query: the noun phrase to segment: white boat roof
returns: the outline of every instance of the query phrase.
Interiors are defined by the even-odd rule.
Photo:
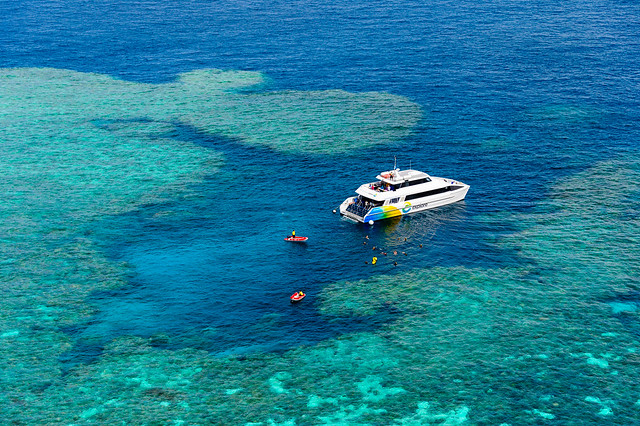
[[[415,180],[430,177],[427,173],[415,170],[403,170],[398,169],[382,172],[375,177],[383,182],[394,184],[403,183],[401,182]]]

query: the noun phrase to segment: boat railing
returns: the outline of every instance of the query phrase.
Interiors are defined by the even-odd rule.
[[[377,183],[368,184],[368,188],[373,191],[378,192],[389,192],[394,191],[402,185],[398,184],[391,184],[384,182],[375,182]]]

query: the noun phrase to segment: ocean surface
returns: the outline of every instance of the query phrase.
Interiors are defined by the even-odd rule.
[[[55,1],[0,1],[0,424],[255,425],[640,425],[640,3],[632,1],[349,1]],[[471,184],[464,202],[369,226],[353,223],[332,212],[359,186],[395,164]],[[291,230],[310,239],[305,245],[283,242]],[[308,296],[293,306],[288,296],[302,289]]]

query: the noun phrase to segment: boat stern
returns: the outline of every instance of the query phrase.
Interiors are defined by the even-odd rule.
[[[350,197],[345,200],[340,206],[340,214],[343,216],[355,221],[364,223],[364,217],[367,212],[363,207],[357,205],[355,201],[355,197]]]

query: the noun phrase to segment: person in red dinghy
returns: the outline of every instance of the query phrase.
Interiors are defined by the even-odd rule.
[[[308,240],[308,237],[299,237],[301,236],[296,237],[295,232],[295,230],[293,230],[291,235],[286,237],[285,240],[286,241],[301,242]]]
[[[300,301],[306,297],[306,295],[304,292],[300,291],[299,291],[295,293],[289,298],[291,299],[291,303],[295,303]]]

